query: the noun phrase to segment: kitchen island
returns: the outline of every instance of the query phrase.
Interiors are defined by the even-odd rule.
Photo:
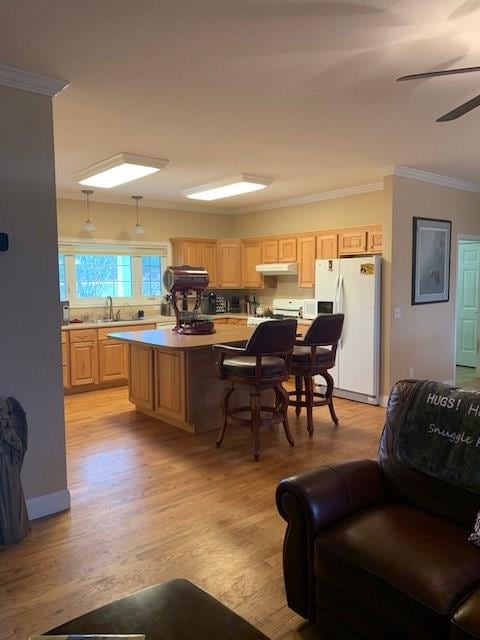
[[[182,335],[169,329],[109,333],[110,338],[129,343],[129,398],[139,411],[195,434],[218,429],[223,421],[221,403],[225,382],[216,377],[216,355],[211,347],[215,344],[233,344],[247,340],[253,331],[253,327],[220,325],[215,333],[206,335]],[[245,393],[240,390],[236,394],[239,402],[245,403]]]

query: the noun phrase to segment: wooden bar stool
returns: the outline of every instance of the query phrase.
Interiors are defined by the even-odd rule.
[[[338,426],[338,421],[333,404],[333,393],[334,381],[328,370],[334,367],[338,343],[341,336],[345,314],[321,314],[315,319],[302,340],[296,341],[292,357],[291,372],[295,377],[295,391],[289,392],[289,405],[295,407],[296,415],[300,416],[302,406],[307,409],[307,427],[309,435],[313,435],[314,428],[313,419],[313,407],[328,406],[333,423]],[[322,376],[326,382],[326,390],[324,394],[314,391],[313,378],[316,374]]]
[[[228,345],[214,345],[213,349],[219,352],[220,357],[217,363],[219,377],[231,383],[225,389],[223,401],[224,423],[220,430],[216,443],[217,447],[221,447],[230,418],[243,425],[249,426],[252,432],[253,454],[255,460],[259,460],[260,448],[260,427],[279,423],[283,424],[286,437],[290,445],[295,445],[288,424],[288,393],[282,384],[289,379],[291,358],[296,338],[297,323],[295,319],[262,322],[256,329],[244,347]],[[250,390],[250,405],[230,408],[229,403],[231,396],[238,386],[247,386]],[[260,393],[265,390],[273,390],[275,394],[275,406],[260,405]],[[250,419],[240,418],[237,414],[250,412]],[[262,412],[268,413],[270,417],[262,418]]]

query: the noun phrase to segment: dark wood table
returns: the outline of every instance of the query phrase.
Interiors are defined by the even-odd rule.
[[[185,579],[176,579],[140,591],[74,619],[50,631],[46,635],[83,633],[112,634],[145,634],[147,640],[269,640],[265,635],[207,593]]]

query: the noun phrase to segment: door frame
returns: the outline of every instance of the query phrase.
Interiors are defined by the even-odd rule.
[[[454,308],[454,323],[453,346],[454,346],[453,353],[453,360],[452,381],[456,384],[456,367],[457,339],[458,302],[458,288],[460,264],[459,263],[459,247],[461,242],[476,242],[480,243],[480,235],[462,234],[457,234],[455,247],[456,251],[455,289]],[[477,365],[475,370],[476,376],[480,376],[480,353],[477,353]]]

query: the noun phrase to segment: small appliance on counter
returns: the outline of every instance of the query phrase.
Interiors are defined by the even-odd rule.
[[[222,295],[217,295],[216,298],[216,309],[215,313],[224,313],[227,311],[226,302],[226,297]]]
[[[212,321],[205,319],[199,317],[198,312],[200,305],[203,291],[208,287],[209,279],[208,272],[204,269],[200,267],[192,267],[188,265],[170,266],[165,270],[163,277],[163,281],[165,288],[169,291],[168,298],[171,302],[176,315],[176,324],[172,330],[182,334],[209,334],[215,332],[214,325]],[[195,303],[192,311],[188,311],[188,293],[195,293]],[[181,303],[182,309],[179,309],[179,302]]]
[[[234,295],[230,296],[230,312],[236,313],[240,313],[241,311],[241,297],[237,295]]]
[[[160,315],[165,316],[170,316],[171,314],[171,305],[168,300],[164,297],[163,297],[161,302],[160,305]]]
[[[68,325],[70,322],[70,305],[69,301],[62,301],[60,302],[61,308],[61,324],[64,325]]]
[[[314,319],[320,314],[333,314],[333,301],[327,301],[316,299],[304,299],[303,302],[303,318],[310,319]]]
[[[217,313],[217,294],[212,291],[204,293],[203,303],[203,307],[204,313],[209,314],[213,314]]]

